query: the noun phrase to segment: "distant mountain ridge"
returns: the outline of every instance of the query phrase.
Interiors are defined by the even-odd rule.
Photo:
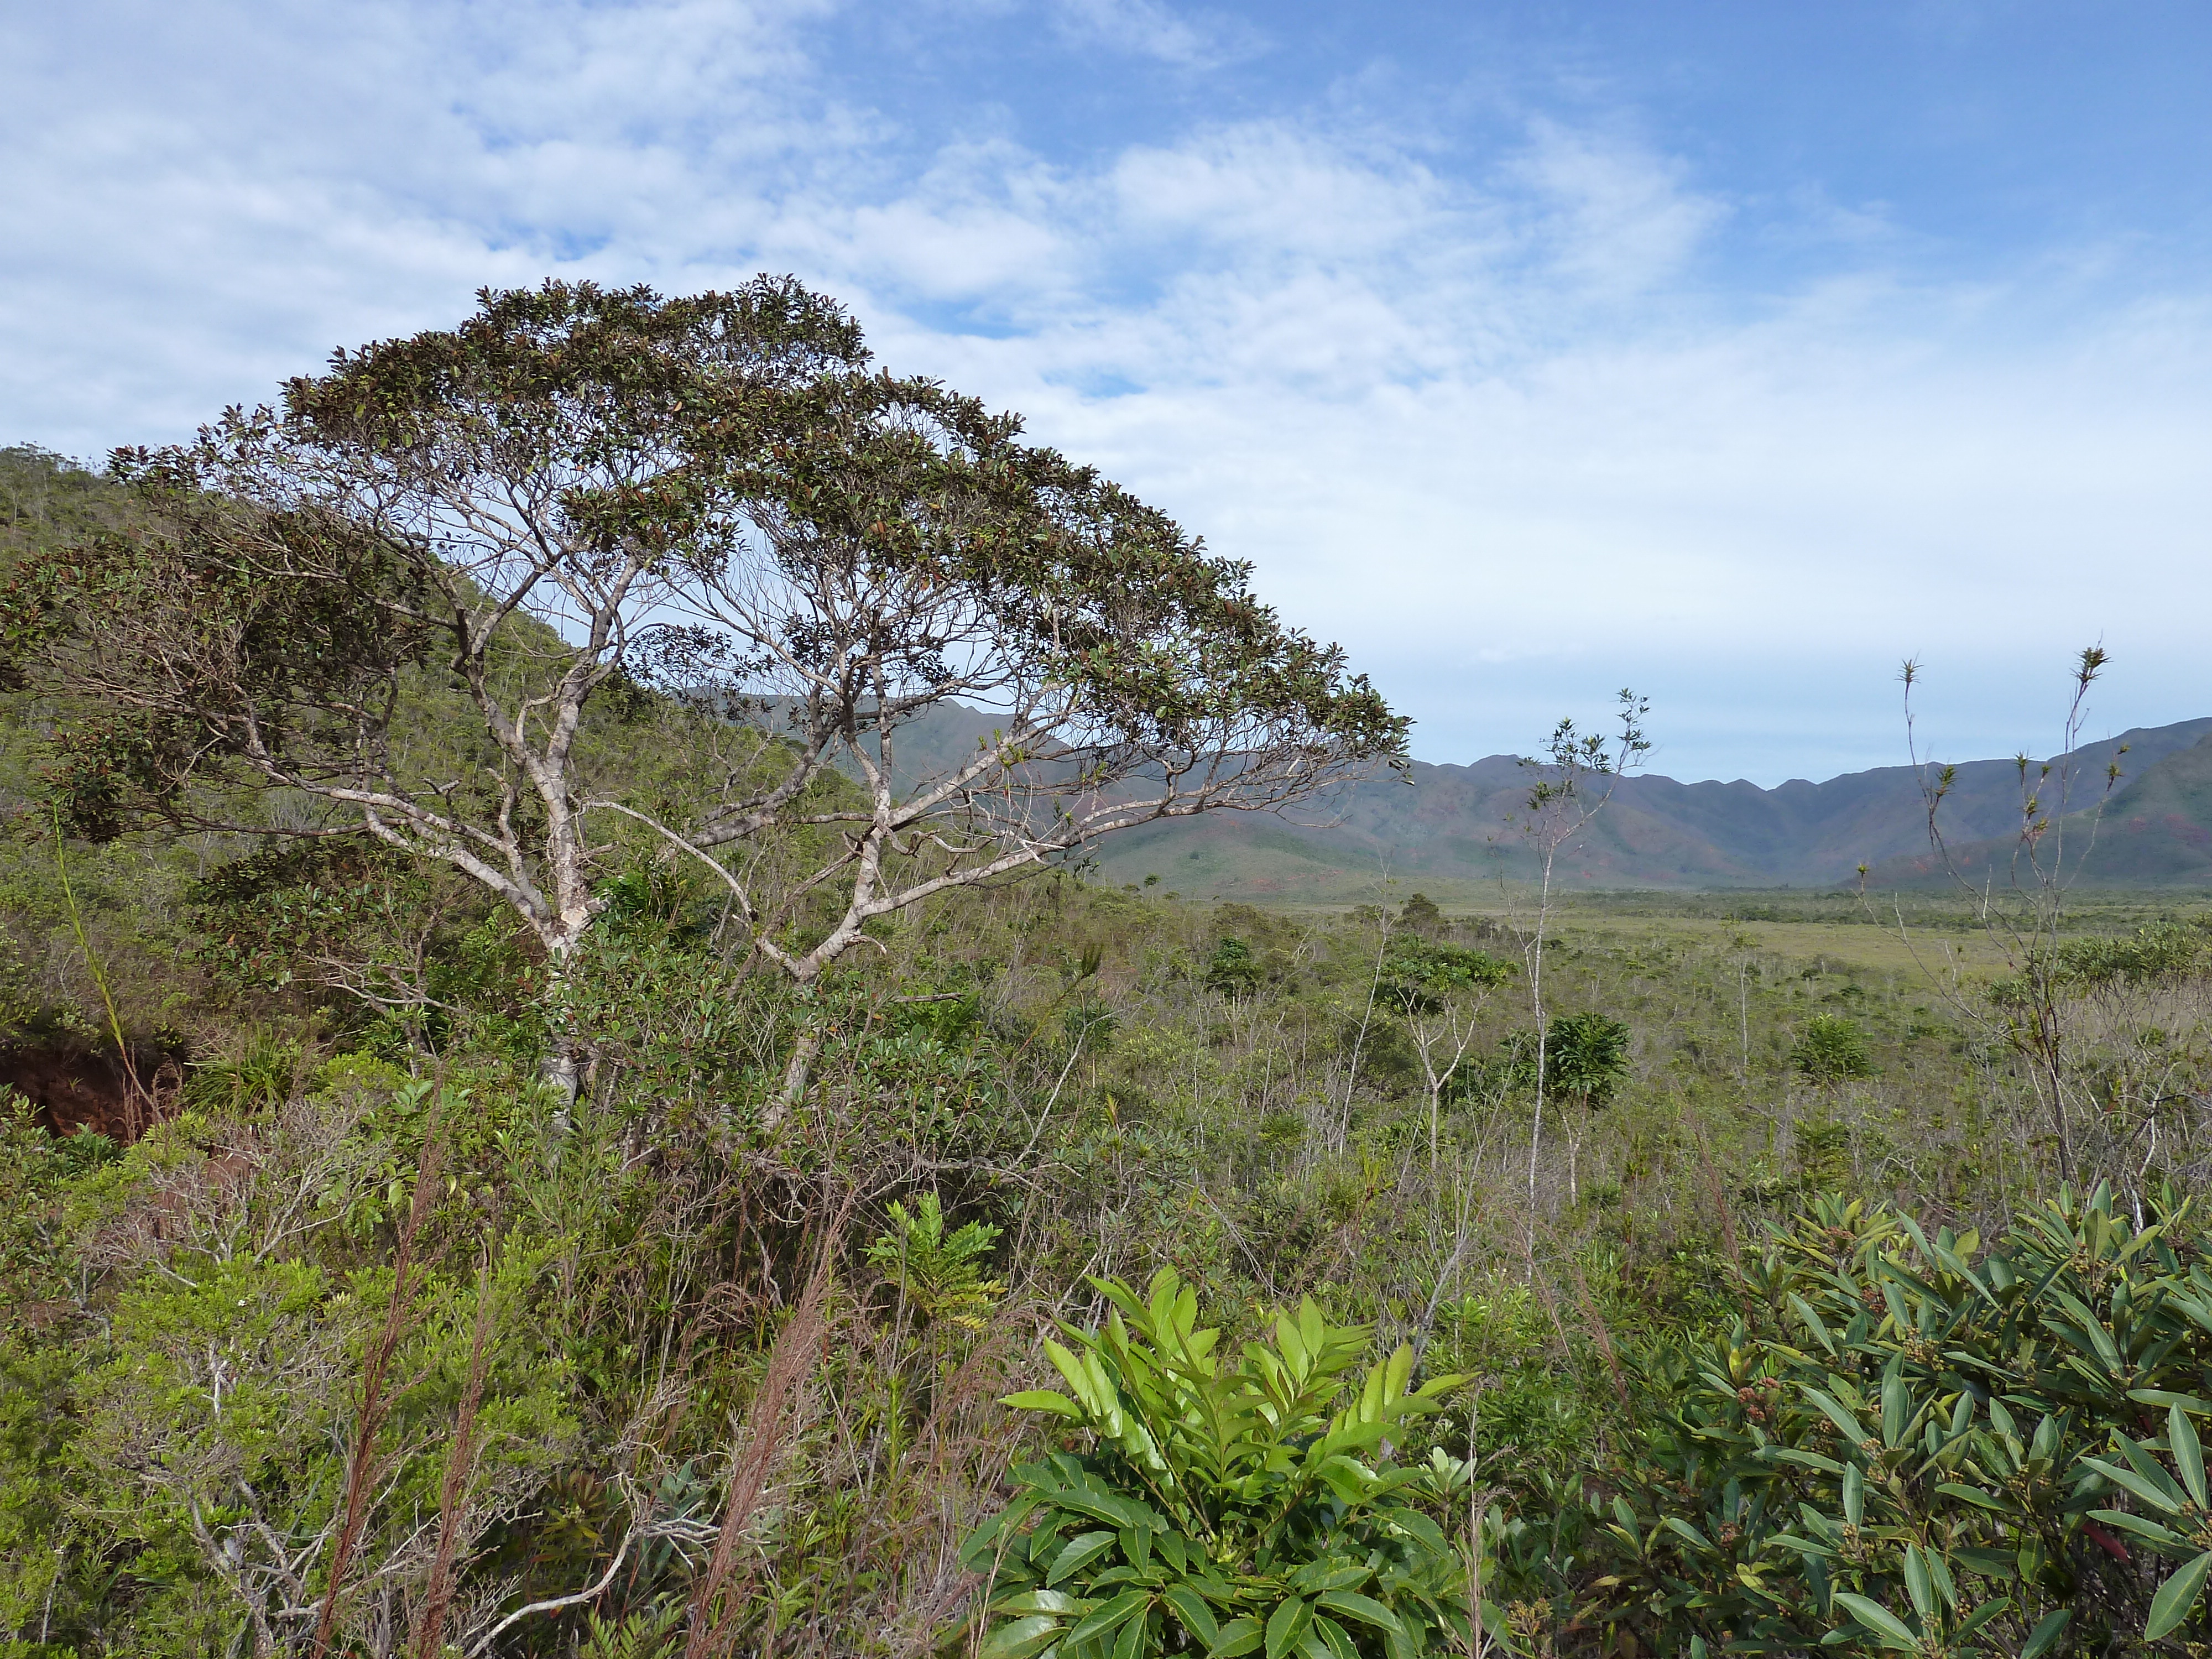
[[[1524,808],[1532,772],[1512,756],[1494,756],[1468,765],[1413,764],[1409,780],[1376,777],[1291,818],[1231,813],[1128,832],[1100,848],[1101,875],[1121,882],[1158,874],[1169,890],[1279,902],[1326,902],[1370,887],[1385,868],[1403,884],[1427,884],[1438,896],[1534,874],[1534,855],[1510,821]],[[1685,783],[1656,775],[1624,776],[1596,823],[1561,852],[1557,874],[1571,886],[1686,889],[1836,885],[1854,881],[1863,863],[1878,885],[1920,885],[1949,879],[1930,847],[1920,773],[1899,765],[1763,788],[1746,781]],[[2072,808],[2094,807],[2104,791],[2106,767],[2117,757],[2124,775],[2094,828],[2079,809],[2068,819],[2069,866],[2087,848],[2083,879],[2115,886],[2212,885],[2212,717],[2130,731],[2074,751]],[[1966,872],[2002,866],[2011,855],[2020,822],[2020,771],[2011,759],[1960,763],[1940,817],[1954,865]]]
[[[1381,872],[1440,897],[1476,898],[1536,873],[1533,853],[1514,825],[1536,775],[1516,757],[1498,754],[1464,765],[1414,763],[1407,776],[1373,776],[1288,814],[1221,812],[1133,830],[1106,839],[1095,852],[1100,878],[1119,884],[1156,875],[1168,891],[1268,902],[1340,902],[1370,894]],[[1855,882],[1863,863],[1875,886],[1923,886],[1951,880],[1930,846],[1920,770],[1904,764],[1762,788],[1746,781],[1683,782],[1661,775],[1626,775],[1590,829],[1561,851],[1555,875],[1571,887],[1684,890],[1835,886]],[[2125,732],[2062,756],[2075,778],[2065,830],[2069,869],[2087,848],[2081,879],[2106,886],[2212,886],[2212,716]],[[2020,829],[2021,773],[2014,759],[1960,763],[1940,815],[1952,866],[1977,878],[1994,868],[2001,880]],[[901,730],[895,769],[907,783],[940,774],[968,759],[996,724],[988,713],[955,704],[939,708]],[[2124,775],[2091,825],[2087,814],[2104,795],[2106,768],[2117,761]]]

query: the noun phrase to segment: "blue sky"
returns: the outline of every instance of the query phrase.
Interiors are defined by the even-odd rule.
[[[1259,568],[1261,587],[1291,620],[1341,641],[1408,714],[1424,759],[1529,749],[1559,714],[1598,715],[1622,684],[1650,696],[1659,770],[1769,782],[1902,760],[1895,664],[1926,659],[1922,730],[1957,758],[2051,746],[2071,651],[2100,638],[2115,659],[2092,717],[2097,732],[2212,714],[2212,9],[2193,4],[1733,3],[1190,6],[1135,0],[562,3],[559,0],[140,4],[87,0],[0,18],[0,442],[28,439],[76,455],[170,437],[359,340],[456,321],[475,288],[568,274],[683,289],[791,270],[853,305],[885,362],[982,393]]]

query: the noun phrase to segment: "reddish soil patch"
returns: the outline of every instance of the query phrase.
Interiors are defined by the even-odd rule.
[[[0,1051],[0,1084],[12,1088],[32,1103],[34,1121],[52,1134],[68,1136],[87,1128],[120,1142],[133,1141],[158,1113],[158,1103],[174,1093],[179,1070],[175,1057],[157,1052],[138,1052],[132,1056],[137,1082],[115,1057],[73,1048],[35,1047]]]

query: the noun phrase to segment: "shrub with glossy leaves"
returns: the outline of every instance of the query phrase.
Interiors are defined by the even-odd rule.
[[[1504,1596],[1542,1592],[1602,1651],[1691,1656],[1747,1651],[2035,1656],[2199,1651],[2209,1634],[2202,1595],[2212,1571],[2212,1518],[2197,1421],[2212,1414],[2212,1242],[2191,1206],[2169,1197],[2140,1225],[2102,1188],[2028,1210],[1994,1243],[1855,1201],[1821,1198],[1746,1267],[1742,1320],[1706,1352],[1654,1353],[1640,1370],[1650,1407],[1639,1453],[1599,1491],[1569,1496],[1534,1558],[1510,1557]]]
[[[1046,1347],[1073,1397],[1044,1390],[1015,1395],[1006,1403],[1055,1415],[1077,1428],[1088,1449],[1056,1454],[1013,1472],[1021,1495],[966,1541],[964,1562],[990,1581],[984,1659],[1135,1659],[1163,1654],[1401,1659],[1468,1644],[1465,1558],[1427,1511],[1466,1492],[1468,1467],[1439,1450],[1420,1467],[1394,1468],[1387,1445],[1465,1378],[1439,1376],[1409,1391],[1413,1352],[1406,1347],[1360,1371],[1370,1330],[1330,1323],[1310,1299],[1275,1320],[1269,1340],[1246,1343],[1233,1363],[1217,1352],[1218,1331],[1198,1327],[1196,1295],[1170,1269],[1155,1277],[1145,1298],[1118,1280],[1093,1280],[1111,1307],[1104,1328]]]

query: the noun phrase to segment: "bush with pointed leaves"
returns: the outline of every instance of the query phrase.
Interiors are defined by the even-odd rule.
[[[1087,1449],[1057,1453],[1013,1472],[1020,1496],[967,1540],[963,1560],[990,1580],[985,1659],[1143,1659],[1164,1654],[1402,1659],[1466,1644],[1468,1630],[1465,1558],[1428,1511],[1467,1490],[1467,1467],[1442,1452],[1411,1468],[1391,1464],[1388,1444],[1466,1379],[1442,1375],[1409,1389],[1413,1356],[1406,1346],[1360,1371],[1370,1331],[1328,1322],[1311,1299],[1276,1318],[1268,1340],[1245,1343],[1233,1364],[1218,1352],[1219,1331],[1199,1327],[1196,1293],[1166,1269],[1143,1297],[1119,1280],[1093,1280],[1110,1310],[1101,1330],[1065,1329],[1073,1346],[1048,1341],[1046,1352],[1071,1391],[1018,1393],[1006,1403],[1065,1419]]]

